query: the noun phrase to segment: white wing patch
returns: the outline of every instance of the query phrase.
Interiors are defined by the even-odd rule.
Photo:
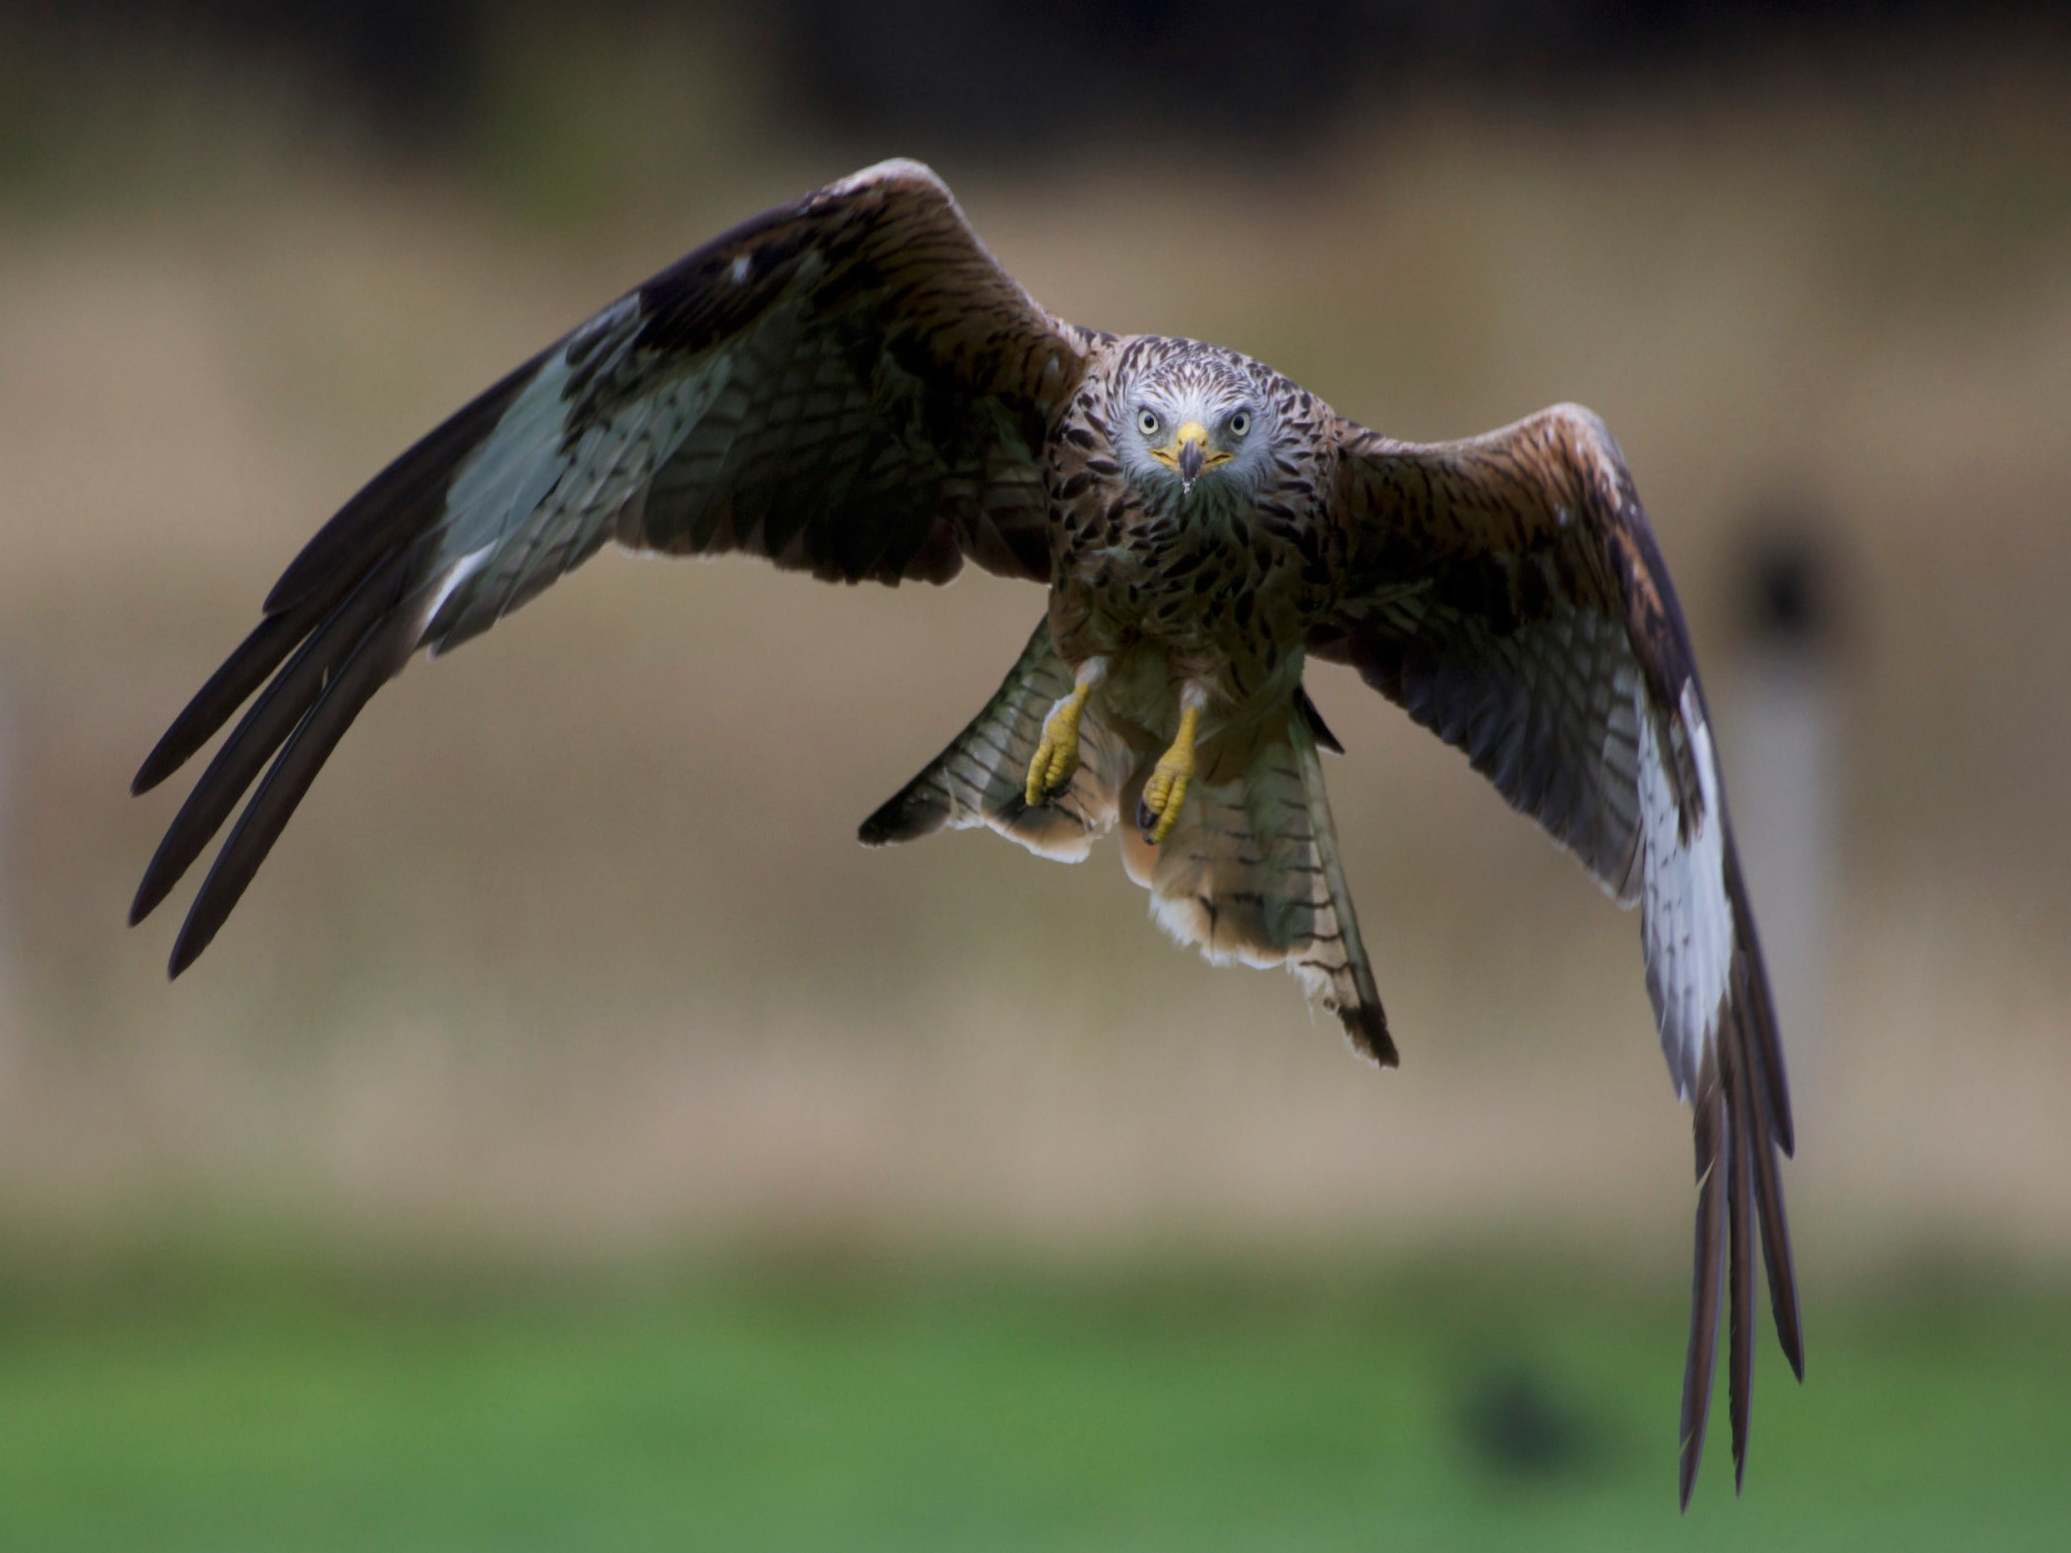
[[[424,624],[419,633],[420,640],[438,635],[441,629],[440,614],[453,594],[481,568],[495,547],[493,541],[464,554],[450,566],[438,583],[423,614]],[[436,657],[441,649],[435,644],[432,655]]]
[[[566,464],[560,446],[570,410],[565,395],[571,371],[566,346],[548,358],[502,416],[493,431],[457,470],[446,499],[448,530],[470,548],[495,539],[516,520],[533,511],[559,479]],[[579,331],[578,340],[607,324],[607,314]]]
[[[1691,1099],[1704,1051],[1715,1036],[1727,994],[1734,947],[1733,917],[1724,877],[1724,825],[1711,740],[1693,682],[1684,683],[1677,720],[1670,726],[1671,750],[1664,752],[1655,719],[1640,705],[1639,793],[1642,828],[1642,930],[1648,985],[1666,1057],[1680,1098]],[[1676,787],[1668,760],[1683,752],[1696,776],[1701,811],[1687,838],[1683,837]],[[1686,752],[1673,747],[1688,739]]]
[[[586,428],[570,443],[567,433],[578,402],[570,401],[571,349],[590,343],[592,356],[583,369],[607,379],[629,346],[639,319],[637,298],[627,298],[584,326],[545,361],[481,445],[458,470],[447,494],[442,546],[451,558],[429,621],[435,648],[448,647],[486,627],[599,548],[626,507],[642,498],[657,469],[673,455],[728,383],[730,361],[722,354],[708,355],[682,374],[650,388]]]

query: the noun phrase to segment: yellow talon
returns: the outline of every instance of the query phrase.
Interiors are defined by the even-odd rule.
[[[1189,782],[1196,770],[1195,738],[1200,715],[1199,707],[1185,706],[1182,711],[1178,730],[1172,744],[1160,758],[1146,782],[1139,803],[1139,826],[1145,829],[1148,841],[1153,845],[1161,844],[1174,828],[1183,804]]]
[[[1028,767],[1024,801],[1032,808],[1066,784],[1078,764],[1079,724],[1082,713],[1094,687],[1092,682],[1082,682],[1076,686],[1071,697],[1055,709],[1046,720],[1037,750]]]

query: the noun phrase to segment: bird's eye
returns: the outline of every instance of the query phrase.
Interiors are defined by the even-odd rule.
[[[1242,437],[1247,433],[1251,424],[1251,414],[1246,410],[1239,410],[1228,419],[1227,428],[1231,436]]]
[[[1158,433],[1160,424],[1158,416],[1151,409],[1145,408],[1139,411],[1137,419],[1138,428],[1145,437],[1152,437]]]

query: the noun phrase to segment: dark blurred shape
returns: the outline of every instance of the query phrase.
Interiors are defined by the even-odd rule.
[[[274,6],[262,0],[234,0],[238,9],[277,27],[284,16],[310,16],[323,28],[329,69],[357,89],[386,136],[410,145],[442,140],[462,122],[480,82],[483,42],[481,14],[473,4],[420,4],[410,0],[359,0],[353,4],[303,8]]]
[[[1493,1475],[1509,1479],[1542,1481],[1580,1474],[1599,1453],[1600,1440],[1597,1429],[1578,1409],[1562,1399],[1537,1369],[1524,1360],[1515,1360],[1478,1378],[1467,1386],[1460,1418],[1462,1434],[1473,1458]]]
[[[1744,630],[1750,639],[1780,650],[1816,651],[1831,645],[1839,629],[1836,569],[1823,537],[1832,527],[1817,503],[1805,497],[1772,498],[1753,509],[1748,526],[1752,530],[1743,554],[1740,614]]]
[[[703,18],[760,53],[773,124],[869,138],[906,153],[938,157],[959,146],[999,159],[1040,160],[1066,145],[1140,150],[1140,137],[1170,137],[1191,152],[1173,175],[1211,185],[1230,163],[1264,162],[1285,173],[1285,155],[1346,111],[1465,92],[1554,105],[1597,97],[1609,86],[1678,69],[1709,73],[1730,58],[1763,55],[1852,66],[1910,35],[1938,37],[2022,24],[2043,48],[2065,44],[2062,7],[1938,0],[1888,0],[1828,8],[1790,0],[1475,0],[1318,0],[1288,8],[1247,0],[1070,0],[1038,10],[1010,0],[894,0],[866,7],[843,0],[770,0],[751,14],[714,5],[657,6],[650,0],[590,0],[580,27],[636,39],[666,21],[672,37],[696,36]],[[440,150],[465,128],[499,39],[569,36],[567,11],[526,4],[492,8],[476,0],[342,0],[323,6],[278,6],[263,0],[190,0],[171,23],[182,43],[264,67],[286,66],[331,89],[374,138],[400,151]],[[102,48],[165,35],[170,9],[159,0],[76,0],[61,25]]]
[[[1164,133],[1196,145],[1204,135],[1229,137],[1174,170],[1177,177],[1211,187],[1231,159],[1270,155],[1306,137],[1357,88],[1363,36],[1391,31],[1415,7],[1322,0],[1296,7],[1265,8],[1235,0],[1126,0],[1065,0],[1036,16],[1026,6],[958,0],[912,0],[888,6],[859,7],[836,0],[795,0],[776,8],[782,80],[797,87],[799,104],[835,131],[899,138],[937,136],[950,124],[994,154],[1041,156],[1057,141],[1098,142],[1104,135]]]
[[[359,118],[361,129],[377,144],[396,152],[441,151],[464,129],[476,105],[494,29],[524,24],[467,0],[345,0],[323,5],[279,5],[267,0],[192,0],[175,8],[148,0],[76,0],[62,11],[62,30],[100,51],[153,44],[175,36],[181,45],[264,73],[284,68],[305,78]]]
[[[1772,988],[1800,1100],[1819,1085],[1817,1057],[1826,1023],[1829,925],[1839,898],[1839,838],[1849,747],[1843,728],[1843,683],[1834,669],[1847,628],[1844,587],[1847,571],[1834,552],[1838,525],[1824,502],[1810,492],[1784,487],[1751,503],[1745,518],[1734,605],[1741,640],[1729,708],[1737,747],[1749,750],[1734,781],[1734,803],[1744,831],[1743,864],[1761,910]]]
[[[788,0],[765,11],[780,42],[780,84],[789,102],[836,131],[894,138],[953,132],[996,156],[1041,157],[1060,141],[1097,144],[1105,136],[1164,132],[1198,149],[1174,174],[1211,183],[1231,160],[1275,160],[1348,108],[1384,108],[1405,97],[1480,89],[1555,102],[1597,95],[1608,76],[1715,67],[1725,55],[1803,52],[1829,41],[1852,54],[1902,28],[1977,24],[1980,8],[1939,0],[1883,0],[1831,12],[1793,0],[1478,0],[1314,0],[1294,8],[1241,0],[1068,0],[1036,13],[1012,0],[916,0],[866,7],[835,0]]]

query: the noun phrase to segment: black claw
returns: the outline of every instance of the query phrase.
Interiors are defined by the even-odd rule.
[[[1136,823],[1146,843],[1153,843],[1153,834],[1158,818],[1140,795],[1135,813]]]

